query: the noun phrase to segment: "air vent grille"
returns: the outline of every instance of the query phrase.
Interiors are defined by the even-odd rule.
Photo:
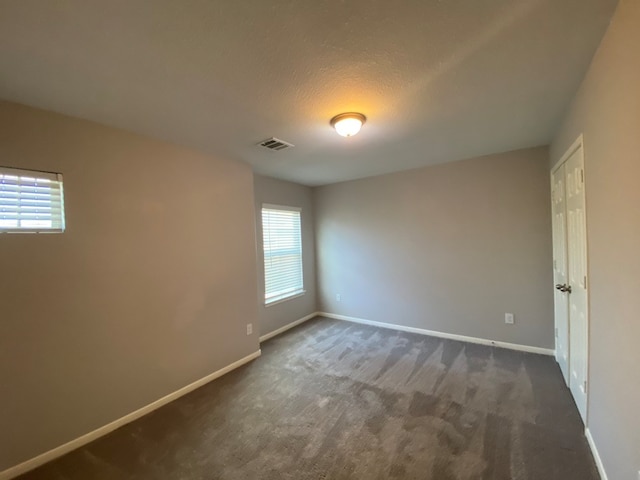
[[[266,148],[273,151],[279,151],[284,150],[288,148],[294,147],[294,145],[279,139],[273,137],[263,141],[259,143],[259,146]]]

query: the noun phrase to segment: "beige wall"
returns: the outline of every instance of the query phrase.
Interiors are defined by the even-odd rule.
[[[264,335],[315,312],[316,306],[315,242],[314,235],[314,213],[312,199],[312,188],[301,185],[264,176],[254,175],[254,183],[256,218],[258,270],[258,293],[260,328],[260,335]],[[304,286],[306,293],[302,296],[267,306],[264,305],[264,271],[262,229],[260,214],[263,203],[298,207],[302,209],[301,216],[301,226],[303,257],[303,264]]]
[[[580,133],[584,133],[585,177],[589,260],[591,321],[590,326],[589,404],[588,424],[610,480],[636,480],[640,466],[640,382],[638,378],[640,326],[640,58],[640,2],[636,0],[621,0],[610,27],[552,145],[551,159],[555,164]]]
[[[507,153],[316,188],[315,194],[319,297],[320,309],[327,312],[412,327],[545,348],[553,348],[551,245],[548,156],[546,147]],[[516,325],[504,325],[505,312],[515,313]],[[341,294],[341,302],[336,302],[336,294]]]
[[[67,229],[64,234],[0,234],[0,471],[77,437],[133,411],[258,350],[258,335],[246,336],[245,324],[257,319],[256,292],[255,232],[252,173],[250,167],[87,122],[8,103],[0,103],[0,165],[62,172],[64,177]]]

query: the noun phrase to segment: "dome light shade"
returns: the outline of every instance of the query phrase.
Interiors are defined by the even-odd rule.
[[[363,114],[357,113],[343,113],[332,118],[330,123],[335,129],[339,135],[346,137],[354,136],[359,132],[362,126],[366,122],[366,118]]]

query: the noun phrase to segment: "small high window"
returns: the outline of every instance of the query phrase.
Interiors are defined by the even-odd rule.
[[[35,233],[46,232],[63,232],[65,227],[62,174],[0,167],[0,233],[15,232]]]
[[[301,212],[298,208],[278,206],[264,205],[262,209],[262,218],[265,274],[265,304],[271,304],[304,293],[303,278],[301,230]]]

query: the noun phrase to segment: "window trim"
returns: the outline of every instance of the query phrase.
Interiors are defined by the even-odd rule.
[[[265,299],[264,303],[265,308],[266,307],[270,307],[275,305],[281,303],[300,297],[304,296],[306,294],[306,290],[303,289],[302,291],[297,291],[288,295],[289,296],[281,297],[276,297],[276,299],[271,300],[267,302]]]
[[[267,203],[262,203],[260,213],[260,221],[262,237],[262,251],[263,273],[263,291],[263,303],[265,307],[268,307],[306,295],[306,291],[304,287],[304,268],[303,249],[302,245],[303,241],[302,234],[302,208],[293,206]],[[270,299],[266,299],[266,269],[264,251],[264,223],[262,217],[262,213],[264,209],[271,210],[277,210],[293,212],[298,212],[300,219],[300,265],[302,277],[302,285],[300,290],[297,289],[282,296],[277,296]]]

